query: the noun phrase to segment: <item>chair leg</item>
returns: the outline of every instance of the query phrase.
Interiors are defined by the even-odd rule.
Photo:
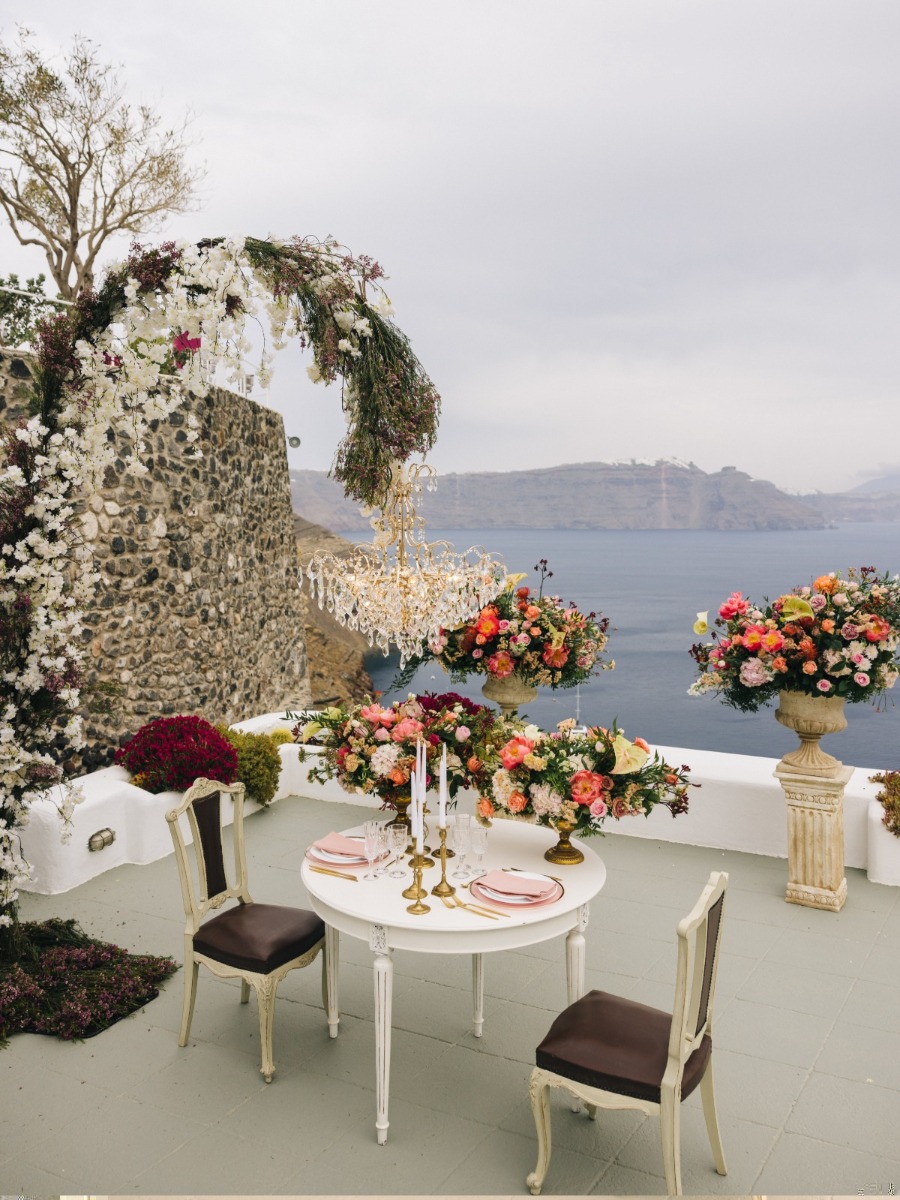
[[[535,1067],[530,1079],[529,1090],[538,1143],[538,1158],[535,1170],[527,1176],[526,1183],[533,1195],[540,1195],[542,1187],[549,1165],[552,1148],[551,1121],[549,1099],[549,1087]]]
[[[670,1091],[664,1089],[661,1096],[660,1109],[660,1125],[663,1160],[668,1195],[682,1195],[682,1188],[680,1158],[680,1098]]]
[[[340,1019],[338,993],[339,965],[339,931],[326,925],[325,947],[322,959],[322,984],[323,1004],[326,1013],[330,1038],[337,1038]]]
[[[718,1123],[714,1092],[713,1071],[712,1059],[711,1058],[700,1084],[700,1091],[706,1125],[717,1173],[724,1176],[728,1173]]]
[[[273,1032],[276,985],[271,976],[259,976],[254,981],[259,1013],[261,1052],[261,1071],[267,1083],[271,1083],[275,1070],[273,1058]]]
[[[250,984],[248,980],[242,978],[241,983],[241,993],[240,1000],[241,1004],[246,1004],[249,1002],[250,988]]]
[[[199,963],[194,961],[185,964],[185,988],[183,1004],[182,1021],[179,1039],[179,1044],[182,1048],[187,1044],[194,1010],[199,970]]]

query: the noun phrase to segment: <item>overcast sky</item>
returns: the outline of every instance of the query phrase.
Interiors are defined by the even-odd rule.
[[[63,47],[77,31],[99,43],[103,57],[119,64],[131,98],[154,104],[173,120],[192,108],[197,158],[208,166],[199,211],[167,222],[166,236],[329,234],[383,263],[398,321],[444,398],[439,441],[430,459],[439,471],[502,470],[597,460],[678,457],[711,471],[730,464],[791,490],[841,490],[899,463],[900,289],[898,113],[900,10],[897,0],[475,0],[221,0],[207,3],[9,0],[2,28],[8,42],[18,17],[49,47]],[[302,437],[290,465],[326,470],[343,427],[337,392],[309,385],[300,352],[280,354],[268,403],[284,414],[288,434]],[[0,273],[34,274],[46,267],[39,251],[19,248],[5,224],[0,233]]]

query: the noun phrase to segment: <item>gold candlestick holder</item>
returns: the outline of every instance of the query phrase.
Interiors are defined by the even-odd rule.
[[[421,854],[415,851],[415,846],[413,846],[413,851],[411,856],[410,865],[413,869],[418,868],[421,870],[429,869],[435,866],[434,860],[428,856],[429,847],[423,845],[423,850]]]
[[[448,855],[446,844],[447,833],[445,828],[439,828],[440,844],[439,852],[441,869],[441,880],[431,889],[431,894],[440,897],[445,897],[455,894],[456,888],[449,883],[446,877],[446,862]]]
[[[423,903],[423,897],[428,894],[421,885],[422,868],[413,866],[413,884],[410,888],[403,891],[403,896],[414,900],[413,904],[407,906],[407,911],[412,914],[419,915],[430,912],[430,906]]]

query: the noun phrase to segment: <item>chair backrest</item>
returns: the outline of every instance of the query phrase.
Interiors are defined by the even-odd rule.
[[[687,1061],[706,1035],[712,1033],[712,1015],[725,894],[728,881],[727,872],[713,872],[694,908],[678,925],[678,967],[665,1082],[674,1084],[679,1081]]]
[[[199,777],[187,790],[178,806],[166,814],[173,840],[181,885],[185,915],[192,924],[194,933],[210,910],[217,909],[230,899],[236,899],[242,903],[253,903],[248,889],[243,830],[244,786],[241,782],[229,785]],[[230,881],[225,859],[223,835],[224,805],[234,802],[233,830],[234,866]],[[180,819],[186,814],[194,849],[195,871],[191,866],[184,829]]]

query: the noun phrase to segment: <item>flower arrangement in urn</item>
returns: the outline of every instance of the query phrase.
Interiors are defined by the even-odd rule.
[[[557,688],[571,687],[585,680],[597,670],[614,668],[614,663],[601,657],[608,640],[609,619],[592,612],[584,614],[573,604],[566,604],[557,596],[543,596],[544,581],[552,576],[544,559],[535,568],[542,576],[537,595],[527,586],[514,587],[524,576],[511,576],[505,590],[471,619],[456,629],[444,630],[428,647],[430,655],[442,664],[454,680],[461,680],[474,673],[483,674],[493,679],[505,679],[515,672],[527,685]]]
[[[346,791],[377,795],[390,807],[404,806],[410,796],[410,776],[415,767],[417,743],[424,742],[430,779],[435,777],[444,746],[447,750],[447,784],[451,799],[462,789],[470,786],[483,765],[476,752],[496,719],[492,710],[453,693],[430,694],[412,695],[385,708],[375,701],[343,707],[327,707],[295,730],[295,739],[304,744],[314,741],[323,750],[319,761],[310,768],[309,777],[319,782],[335,778]]]
[[[674,816],[687,811],[689,782],[687,766],[674,767],[666,762],[640,737],[630,740],[614,724],[611,730],[600,727],[579,730],[571,718],[561,722],[553,733],[519,723],[498,723],[491,734],[491,750],[486,753],[477,812],[483,820],[498,816],[534,816],[539,824],[570,827],[568,832],[583,835],[600,833],[605,820],[646,814],[662,803]]]
[[[900,581],[897,576],[879,575],[874,567],[862,567],[841,576],[835,573],[818,576],[811,585],[798,587],[761,608],[736,591],[722,604],[714,623],[721,632],[713,632],[713,642],[695,644],[690,651],[702,674],[689,690],[694,696],[711,692],[741,711],[754,711],[782,691],[821,697],[840,697],[851,703],[873,699],[894,685],[899,674],[896,653],[900,636]],[[708,615],[700,612],[694,631],[702,635],[708,631]]]

